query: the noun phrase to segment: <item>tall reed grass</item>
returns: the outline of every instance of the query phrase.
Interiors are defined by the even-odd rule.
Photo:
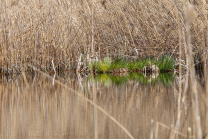
[[[20,69],[20,65],[22,64],[23,69],[27,69],[27,63],[31,64],[42,70],[53,70],[52,59],[56,70],[76,67],[75,65],[80,54],[89,54],[92,59],[97,51],[99,59],[107,56],[111,58],[119,55],[123,55],[131,57],[147,57],[145,56],[158,57],[167,53],[177,57],[179,53],[178,44],[177,22],[175,16],[176,7],[174,1],[166,1],[162,0],[156,1],[129,0],[107,1],[76,1],[72,0],[68,1],[47,0],[43,2],[36,0],[32,1],[26,0],[9,0],[0,2],[0,51],[1,55],[0,60],[1,70],[8,70],[8,68],[15,70]],[[206,43],[204,34],[204,30],[206,23],[205,16],[206,10],[202,8],[203,4],[193,4],[199,15],[195,23],[190,26],[190,30],[192,35],[191,43],[194,51],[197,52],[203,50]],[[184,20],[184,6],[181,2],[177,2],[177,6],[180,10],[180,21]],[[183,53],[181,58],[185,59],[185,53]]]

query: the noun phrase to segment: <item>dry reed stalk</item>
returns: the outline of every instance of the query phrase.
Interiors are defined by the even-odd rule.
[[[27,88],[29,89],[29,85],[24,71],[22,64],[21,65],[22,71],[21,69],[22,72],[21,73],[22,75]]]
[[[93,138],[98,139],[98,116],[97,107],[93,106],[94,108],[94,131],[95,137]],[[92,87],[93,91],[92,89],[93,93],[93,103],[96,104],[97,104],[97,92],[95,87],[95,83],[93,81],[93,89]]]
[[[164,25],[160,24],[159,26],[160,20],[167,20],[159,18],[160,13],[156,13],[155,6],[161,7],[164,6],[150,2],[152,10],[144,5],[147,3],[135,1],[129,2],[117,1],[119,2],[112,1],[106,3],[104,9],[101,3],[96,2],[96,8],[93,2],[85,1],[77,3],[72,0],[69,2],[59,2],[59,4],[55,1],[47,1],[43,3],[36,1],[26,3],[21,5],[22,1],[10,7],[6,3],[2,2],[1,6],[6,10],[11,9],[9,17],[3,16],[4,21],[11,23],[4,32],[4,36],[6,36],[7,29],[11,31],[11,27],[16,32],[13,40],[9,41],[10,44],[15,45],[15,43],[20,44],[20,40],[23,39],[24,44],[23,49],[26,53],[29,59],[37,61],[44,67],[49,63],[49,57],[53,55],[49,53],[52,47],[56,47],[54,61],[58,59],[66,63],[68,57],[62,58],[62,53],[66,52],[63,56],[70,55],[78,51],[86,50],[89,45],[92,45],[91,49],[95,52],[99,48],[99,55],[106,55],[105,47],[111,46],[110,53],[113,53],[115,48],[121,47],[117,50],[122,50],[122,53],[130,54],[133,48],[138,45],[146,47],[149,40],[149,45],[156,44],[154,41],[165,43],[165,41],[161,41],[162,36],[158,29]],[[24,21],[24,30],[17,28],[21,26],[21,21]],[[4,39],[2,47],[8,44]],[[27,49],[35,54],[30,56]],[[138,10],[137,7],[141,8],[144,7],[143,11]],[[76,60],[76,56],[74,54],[72,58]],[[19,63],[19,58],[15,60]],[[162,10],[167,11],[166,7]],[[156,34],[161,37],[158,39]],[[90,40],[94,41],[90,44]],[[22,38],[21,39],[22,33],[24,37]],[[21,62],[26,62],[25,59]],[[164,12],[167,16],[167,12]]]
[[[181,112],[182,114],[181,99],[182,88],[181,77],[182,77],[181,74],[182,70],[181,66],[182,64],[181,62],[182,58],[181,60],[182,51],[181,46],[182,48],[181,44],[182,46],[181,39],[182,39],[181,36],[181,27],[180,23],[181,24],[179,19],[179,15],[178,8],[176,4],[176,0],[175,2],[175,6],[176,14],[175,12],[176,19],[178,26],[178,33],[179,49],[179,87],[178,98],[178,102],[177,106],[178,104],[177,114],[177,118],[175,126],[175,130],[178,131],[179,131],[180,124]],[[171,132],[170,138],[173,139],[175,138],[175,132]]]
[[[153,139],[153,122],[154,122],[152,118],[151,120],[151,130],[150,135],[150,139]]]
[[[180,135],[181,137],[185,137],[185,138],[196,138],[196,136],[191,136],[191,135],[188,135],[188,136],[186,134],[184,134],[175,130],[175,131],[173,126],[172,127],[170,127],[160,122],[158,122],[156,123],[156,132],[155,132],[155,139],[157,139],[157,136],[158,136],[158,129],[159,129],[159,125],[167,129],[172,130],[170,132],[176,132],[174,134]],[[173,134],[173,133],[172,134]],[[171,135],[171,134],[170,134]],[[170,137],[171,137],[171,136]]]
[[[207,72],[208,74],[207,67],[207,54],[206,50],[208,47],[208,24],[207,22],[203,23],[205,24],[204,27],[205,25],[204,30],[205,44],[203,48],[203,64],[204,76],[206,87],[206,91],[205,89],[206,94],[206,98],[208,101],[208,77]],[[207,0],[206,2],[205,0],[201,2],[205,3],[203,5],[203,12],[205,20],[206,21],[208,20],[207,18],[208,14],[207,10],[205,6],[207,4]],[[206,118],[206,128],[208,129],[208,108],[207,107]],[[208,132],[208,130],[207,130],[206,132]]]
[[[54,84],[55,79],[56,75],[56,72],[55,72],[53,77],[52,84],[53,86]]]
[[[52,59],[52,67],[55,74],[56,72],[55,67]]]
[[[196,20],[194,7],[190,4],[189,3],[187,8],[186,15],[186,27],[187,35],[188,41],[187,39],[188,49],[189,50],[188,53],[189,65],[190,71],[191,87],[191,93],[193,105],[193,112],[195,117],[195,121],[197,130],[197,137],[198,139],[202,139],[202,134],[200,118],[198,102],[198,98],[197,85],[196,81],[194,65],[193,60],[193,56],[191,44],[191,39],[190,28],[190,24]]]
[[[188,131],[188,139],[192,138],[190,137],[191,135],[191,128],[189,126]]]
[[[102,53],[106,54],[105,47],[111,45],[113,50],[120,43],[119,47],[122,46],[123,53],[127,53],[131,51],[131,47],[140,43],[141,42],[136,41],[138,37],[137,34],[141,37],[146,36],[147,32],[140,30],[142,28],[140,23],[142,18],[147,15],[151,18],[152,13],[157,11],[152,9],[148,11],[146,6],[145,9],[145,15],[141,12],[137,10],[137,6],[142,7],[146,4],[145,3],[141,6],[138,2],[134,1],[127,3],[119,1],[120,2],[109,2],[105,5],[108,10],[103,9],[102,4],[101,6],[98,2],[96,7],[93,6],[92,2],[86,2],[76,3],[71,0],[70,3],[67,3],[71,10],[67,10],[64,6],[63,2],[59,3],[58,5],[56,1],[46,1],[46,5],[37,1],[30,2],[26,5],[20,10],[21,6],[17,4],[15,8],[17,12],[22,10],[21,14],[23,14],[25,19],[25,25],[23,34],[28,35],[23,39],[31,41],[23,44],[25,45],[24,49],[27,49],[26,46],[31,46],[32,49],[35,49],[30,44],[34,44],[33,38],[38,43],[36,43],[37,49],[36,54],[39,58],[36,60],[40,63],[47,63],[43,53],[45,49],[46,50],[51,49],[52,44],[53,45],[58,48],[62,44],[64,49],[58,49],[53,53],[60,54],[60,51],[65,51],[65,49],[71,49],[73,46],[76,52],[77,46],[80,47],[79,51],[82,51],[82,46],[89,46],[89,41],[94,39],[93,44],[93,49],[97,49],[98,43],[102,44],[102,47],[98,46],[100,53],[98,54],[102,55]],[[146,17],[142,22],[147,25],[149,32],[152,30]],[[30,14],[28,15],[25,11],[26,7],[30,7]],[[14,20],[14,16],[18,17],[21,15],[16,15],[12,13],[11,20]],[[156,25],[154,22],[154,31],[159,32]],[[68,35],[65,35],[69,29],[70,39],[66,39]],[[86,44],[82,45],[85,41],[81,41],[80,36],[86,40]],[[32,19],[29,26],[27,24],[27,20],[32,18]],[[150,37],[146,37],[146,39],[152,43],[149,44],[153,44]],[[11,27],[18,31],[14,25],[15,24],[11,24]],[[35,36],[31,33],[32,30],[37,32]],[[83,14],[78,14],[79,10],[83,10]],[[74,17],[70,16],[70,12],[77,16]],[[83,23],[81,25],[79,20],[79,16],[81,16],[80,20],[81,19]],[[65,19],[64,15],[65,11],[68,15]],[[92,28],[88,26],[93,24],[93,34],[92,32]],[[133,16],[139,13],[139,18]],[[91,22],[89,17],[93,17],[93,22]],[[71,55],[74,52],[70,51],[67,54]],[[94,9],[93,16],[90,15]],[[132,9],[131,11],[125,10],[126,9]],[[64,25],[67,30],[63,29]],[[11,11],[12,11],[14,7],[11,7]],[[60,14],[63,18],[59,18]],[[91,38],[87,37],[91,34]],[[16,35],[17,39],[20,35]],[[154,32],[153,34],[155,38],[156,37]],[[128,8],[129,5],[132,8]],[[119,22],[113,22],[117,20]],[[69,24],[67,28],[66,24]],[[45,39],[48,42],[44,42]],[[17,20],[19,23],[19,18]],[[69,41],[71,43],[66,43]],[[37,48],[38,47],[43,47],[41,48]],[[150,3],[154,5],[154,3]],[[51,36],[47,35],[51,34]],[[10,43],[14,43],[13,41]],[[117,14],[110,14],[115,13]]]
[[[175,136],[174,127],[173,123],[170,127],[170,137],[168,138],[172,138],[173,134],[175,139]],[[176,137],[177,139],[177,134]]]
[[[108,11],[103,9],[101,5],[98,4],[96,7],[90,8],[95,10],[99,9],[99,13],[93,12],[93,27],[93,31],[95,35],[91,36],[91,40],[94,38],[95,49],[96,47],[97,41],[102,41],[103,47],[99,46],[101,53],[104,52],[102,49],[110,43],[113,49],[120,43],[122,44],[121,47],[126,46],[122,49],[125,53],[131,51],[131,47],[140,43],[141,42],[135,41],[139,37],[143,37],[150,34],[156,37],[155,33],[151,33],[145,32],[152,30],[150,24],[153,24],[154,28],[153,32],[158,32],[158,28],[155,23],[157,22],[154,18],[159,18],[157,17],[159,13],[156,13],[157,16],[151,17],[155,11],[153,6],[149,12],[145,6],[146,3],[139,3],[135,1],[126,4],[125,2],[109,2],[105,7],[111,10]],[[36,21],[30,26],[34,26],[37,22],[38,26],[35,30],[39,33],[45,33],[53,31],[53,34],[51,38],[52,42],[47,43],[49,48],[55,41],[58,45],[63,40],[68,40],[63,38],[60,34],[67,31],[61,31],[61,25],[65,24],[65,18],[59,19],[57,14],[62,14],[66,9],[61,3],[59,7],[53,7],[57,2],[51,1],[49,5],[50,8],[38,2],[34,1],[33,6],[37,8],[31,8],[31,12],[32,11],[30,17]],[[90,24],[89,20],[83,20],[83,28],[80,28],[78,18],[73,18],[75,17],[70,16],[70,24],[67,16],[67,23],[69,23],[70,29],[70,43],[64,43],[64,48],[68,48],[68,44],[70,45],[70,49],[74,46],[76,50],[76,44],[82,44],[83,42],[77,36],[81,36],[82,38],[89,35],[91,31],[90,30],[89,26],[92,22]],[[90,9],[89,5],[92,5],[91,2],[82,2],[83,6],[79,6],[79,2],[76,7],[84,9],[86,4],[89,9]],[[78,10],[72,9],[73,5],[72,0],[69,5],[71,7],[71,11],[67,11],[67,13],[75,13],[78,17]],[[84,13],[85,15],[80,19],[88,18],[90,14],[90,10],[85,10]],[[147,40],[150,41],[150,45],[155,44],[151,41],[151,37],[146,37],[144,41],[145,45]],[[137,11],[137,6],[141,7],[145,7],[144,12]],[[45,44],[41,38],[44,38],[45,35],[40,35],[39,44]],[[145,25],[146,23],[148,29],[146,31],[139,29],[143,28],[141,24]],[[140,20],[147,15],[151,19],[150,23],[148,21],[146,16],[145,20]],[[52,21],[47,20],[45,21],[44,19],[51,19],[46,16],[52,17]],[[47,22],[52,23],[52,26],[47,26]],[[119,16],[119,22],[114,22]],[[108,24],[109,25],[116,28],[108,28]],[[89,43],[90,37],[85,41]],[[38,21],[39,19],[43,19],[42,22]],[[151,1],[150,5],[155,5]],[[139,15],[139,17],[133,16],[137,14]],[[132,9],[131,11],[125,10],[126,9]],[[40,49],[42,54],[43,50],[44,49]],[[80,35],[84,33],[84,31],[86,35]],[[26,37],[31,38],[31,35]],[[155,40],[160,41],[159,38]],[[44,8],[40,8],[41,5]],[[54,9],[54,13],[52,10],[50,9]],[[116,12],[112,9],[116,9]],[[101,14],[107,14],[104,16]],[[110,13],[115,13],[117,14],[111,14]],[[159,4],[155,6],[160,6]],[[37,14],[34,16],[35,12]],[[108,20],[109,14],[110,18]],[[46,40],[49,38],[47,36]],[[73,33],[76,31],[76,34]],[[61,10],[57,9],[60,8]],[[130,6],[130,8],[127,7]],[[113,38],[110,37],[113,36]],[[124,38],[121,37],[124,36]],[[59,50],[57,51],[63,51]]]
[[[91,50],[93,57],[94,55],[94,23],[93,25],[94,21],[94,3],[92,3],[91,8],[92,16],[91,14],[92,18],[91,20],[92,24],[92,34],[91,39],[92,37],[92,41],[91,44],[92,42]]]

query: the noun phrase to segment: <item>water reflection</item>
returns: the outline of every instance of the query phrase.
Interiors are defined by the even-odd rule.
[[[16,77],[10,77],[0,76],[0,109],[1,113],[0,118],[0,136],[3,138],[78,138],[101,138],[106,139],[113,138],[129,138],[122,128],[117,124],[108,116],[84,99],[84,97],[96,104],[126,128],[134,138],[150,138],[151,128],[151,121],[153,118],[153,136],[158,134],[158,138],[163,139],[169,138],[171,130],[170,126],[175,124],[177,117],[177,102],[178,88],[177,81],[172,74],[165,75],[161,74],[155,78],[151,77],[146,77],[140,74],[131,74],[123,76],[118,75],[114,76],[105,74],[92,77],[70,74],[59,75],[54,76],[50,79],[40,74],[27,75],[27,80],[29,88],[26,87],[25,81],[21,75]],[[194,119],[192,112],[192,105],[189,91],[185,97],[184,108],[181,115],[181,121],[179,131],[187,136],[194,134],[196,128],[193,123]],[[199,101],[202,123],[205,118],[205,112],[204,93],[199,93]],[[53,81],[55,78],[65,84],[65,86]],[[205,133],[206,125],[202,124],[203,134]],[[77,94],[67,88],[69,87],[76,90]],[[158,132],[156,131],[157,123],[163,123],[158,125]],[[203,86],[199,86],[201,90],[204,90]],[[192,130],[188,135],[188,128]],[[178,138],[183,138],[179,134]],[[161,126],[163,124],[166,126]]]
[[[174,73],[172,72],[168,73],[157,73],[146,75],[142,73],[132,73],[119,75],[105,74],[99,74],[95,76],[89,76],[89,79],[97,81],[100,83],[102,83],[106,86],[110,86],[113,82],[116,85],[121,85],[127,83],[131,81],[137,81],[141,84],[145,85],[149,84],[154,85],[158,82],[161,82],[164,86],[169,87],[171,86],[174,80]]]

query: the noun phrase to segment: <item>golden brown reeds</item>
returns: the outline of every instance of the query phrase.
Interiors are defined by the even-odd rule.
[[[94,52],[98,52],[99,57],[105,57],[109,54],[110,57],[115,55],[115,51],[119,54],[132,56],[134,52],[134,47],[138,52],[138,57],[150,56],[157,57],[167,53],[178,56],[178,41],[177,22],[174,15],[174,1],[142,1],[138,0],[128,1],[96,1],[56,1],[54,0],[42,2],[36,0],[32,1],[26,0],[21,0],[17,1],[11,0],[7,1],[1,1],[0,9],[1,15],[0,28],[1,40],[0,44],[1,54],[1,67],[5,70],[5,66],[8,62],[10,68],[15,67],[20,67],[20,63],[23,63],[24,69],[28,62],[29,63],[47,70],[52,70],[52,59],[56,68],[67,68],[69,63],[76,67],[73,63],[75,63],[80,53],[92,55]],[[200,27],[202,23],[205,23],[205,19],[201,14],[194,25],[191,26],[192,39],[194,51],[199,51],[205,43],[203,31]],[[202,12],[200,8],[201,5],[195,5],[199,13]],[[179,3],[176,5],[183,11],[183,5]]]
[[[188,4],[187,9],[185,15],[186,13],[186,24],[187,38],[188,54],[189,66],[190,72],[191,90],[191,94],[193,106],[193,112],[194,114],[196,127],[197,139],[202,139],[201,121],[199,109],[198,100],[198,95],[197,84],[195,74],[195,69],[194,64],[193,53],[191,45],[191,41],[190,26],[196,19],[195,10],[193,6],[194,5]]]

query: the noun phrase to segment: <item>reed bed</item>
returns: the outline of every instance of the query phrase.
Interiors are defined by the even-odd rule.
[[[1,55],[0,60],[1,69],[6,70],[10,69],[17,72],[23,69],[30,70],[26,64],[31,64],[44,71],[53,70],[53,65],[56,70],[63,70],[76,67],[80,54],[88,55],[92,60],[97,54],[98,60],[107,57],[112,58],[119,55],[123,55],[129,57],[143,58],[148,56],[158,58],[162,55],[167,54],[173,55],[176,59],[179,54],[178,41],[178,23],[176,19],[176,10],[180,8],[180,22],[185,20],[184,14],[185,6],[181,1],[176,2],[177,8],[174,1],[146,1],[138,0],[126,1],[128,0],[110,1],[103,0],[101,1],[76,1],[72,0],[68,1],[47,0],[42,2],[36,0],[32,1],[26,0],[8,0],[0,2],[0,51]],[[190,26],[192,46],[195,53],[201,52],[200,54],[203,60],[205,57],[204,53],[205,51],[204,46],[206,42],[204,31],[206,27],[205,10],[202,3],[193,3],[198,15],[195,23]],[[182,57],[185,61],[185,47],[183,47]],[[183,23],[181,27],[184,31],[185,27]],[[82,58],[82,62],[87,61]]]
[[[204,126],[208,126],[208,114],[206,111],[206,120],[202,122],[204,114],[200,105],[201,99],[206,98],[204,102],[207,106],[203,109],[207,110],[208,87],[206,58],[207,58],[208,33],[207,28],[207,1],[175,1],[177,0],[169,1],[160,0],[154,1],[133,0],[129,1],[127,0],[109,1],[105,0],[99,1],[77,1],[51,0],[41,1],[35,0],[31,1],[27,0],[6,0],[0,2],[0,64],[1,72],[21,72],[28,89],[29,85],[24,71],[33,70],[48,72],[51,71],[59,71],[67,69],[77,69],[82,65],[86,65],[92,61],[97,59],[101,60],[106,57],[113,59],[118,56],[123,56],[127,58],[133,59],[148,57],[153,57],[157,60],[163,55],[167,54],[174,57],[178,63],[179,67],[179,79],[177,83],[178,87],[174,89],[176,94],[175,98],[177,106],[176,120],[169,126],[159,123],[170,130],[170,134],[167,135],[171,138],[176,138],[180,135],[183,123],[187,120],[182,114],[183,114],[187,99],[187,93],[192,106],[192,111],[190,112],[191,122],[192,127],[186,126],[185,132],[189,134],[183,137],[189,137],[201,139],[203,135],[206,137],[208,132]],[[194,68],[194,59],[196,63],[202,62],[202,69],[204,69],[204,83],[206,95],[200,92]],[[147,130],[151,136],[156,138],[162,134],[158,134],[158,128],[153,129],[154,123],[151,118],[151,131]],[[187,70],[185,75],[181,74],[184,66]],[[190,74],[190,80],[186,77],[183,84],[183,77]],[[95,96],[95,84],[93,84],[93,96]],[[95,99],[94,107],[100,102]],[[190,82],[191,87],[189,91],[187,86]],[[140,135],[136,131],[132,135]],[[131,118],[129,112],[126,118]],[[125,67],[125,64],[121,64],[121,68]],[[159,116],[156,121],[161,121]],[[9,90],[2,88],[4,92]],[[161,67],[168,66],[161,64]],[[146,113],[145,117],[148,117],[148,113]],[[95,137],[99,136],[96,132]],[[121,137],[119,135],[112,137]],[[96,123],[94,126],[99,127]],[[96,110],[93,115],[96,115]]]

